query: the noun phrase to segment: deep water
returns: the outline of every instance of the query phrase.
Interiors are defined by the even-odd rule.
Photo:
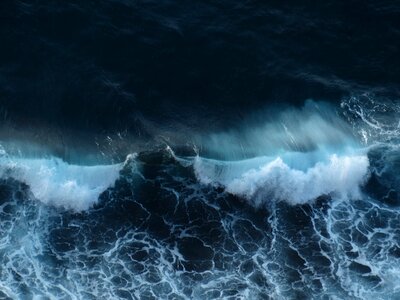
[[[400,3],[393,1],[201,1],[196,2],[107,0],[91,1],[6,1],[0,4],[0,299],[371,299],[400,299],[400,60]]]

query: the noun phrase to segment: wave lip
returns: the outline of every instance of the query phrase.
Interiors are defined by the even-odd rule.
[[[58,158],[53,157],[48,159],[42,158],[31,159],[27,158],[13,158],[3,155],[0,159],[0,178],[7,178],[11,177],[27,184],[32,192],[33,196],[44,203],[76,211],[86,210],[93,206],[98,200],[99,195],[110,187],[112,187],[119,176],[119,172],[123,168],[124,163],[105,165],[86,166],[69,164]]]
[[[286,201],[291,204],[302,204],[315,199],[323,195],[329,195],[341,198],[356,198],[360,196],[360,186],[365,183],[368,176],[369,161],[366,155],[339,156],[333,153],[326,161],[320,161],[310,166],[304,170],[291,167],[280,157],[272,158],[268,161],[265,157],[260,160],[265,162],[258,167],[254,167],[254,162],[246,160],[238,162],[226,162],[204,159],[197,156],[194,163],[196,176],[201,183],[222,185],[228,192],[245,198],[257,207],[267,204],[272,201]]]

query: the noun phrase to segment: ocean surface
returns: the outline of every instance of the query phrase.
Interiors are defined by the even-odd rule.
[[[0,2],[0,299],[324,299],[400,299],[400,4],[399,0],[299,1],[156,0],[40,1],[4,0]]]

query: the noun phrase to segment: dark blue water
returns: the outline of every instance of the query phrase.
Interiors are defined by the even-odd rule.
[[[200,1],[196,2],[107,0],[97,1],[5,1],[0,2],[0,269],[0,298],[11,299],[400,299],[400,210],[400,152],[399,148],[400,120],[400,1]]]

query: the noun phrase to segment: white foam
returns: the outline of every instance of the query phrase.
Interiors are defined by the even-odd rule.
[[[253,120],[249,120],[232,130],[212,135],[202,140],[206,154],[223,160],[214,160],[197,157],[194,163],[195,174],[202,183],[223,185],[228,192],[248,199],[253,205],[260,206],[269,201],[287,201],[293,204],[304,203],[315,199],[323,195],[354,198],[360,196],[360,187],[365,181],[369,172],[369,161],[365,149],[361,149],[362,145],[353,134],[351,128],[337,113],[334,107],[327,103],[310,101],[305,101],[304,108],[289,108],[274,115],[266,112],[260,112]],[[242,159],[252,157],[252,159]]]
[[[98,200],[99,195],[108,188],[113,186],[124,163],[108,165],[85,166],[79,165],[72,165],[65,162],[58,158],[40,159],[14,158],[7,156],[3,154],[0,158],[0,178],[7,178],[11,177],[29,185],[34,197],[47,204],[74,210],[79,211],[85,210],[93,206]]]
[[[330,195],[341,198],[346,197],[355,198],[360,196],[360,187],[365,181],[368,176],[369,161],[366,155],[346,155],[340,156],[333,154],[327,156],[327,159],[312,164],[308,167],[297,168],[287,163],[279,156],[275,158],[268,157],[232,162],[224,162],[196,157],[194,167],[197,178],[203,183],[210,184],[216,184],[224,186],[227,191],[233,194],[244,197],[256,206],[260,206],[270,201],[286,201],[292,204],[299,204],[311,201],[322,195]]]

